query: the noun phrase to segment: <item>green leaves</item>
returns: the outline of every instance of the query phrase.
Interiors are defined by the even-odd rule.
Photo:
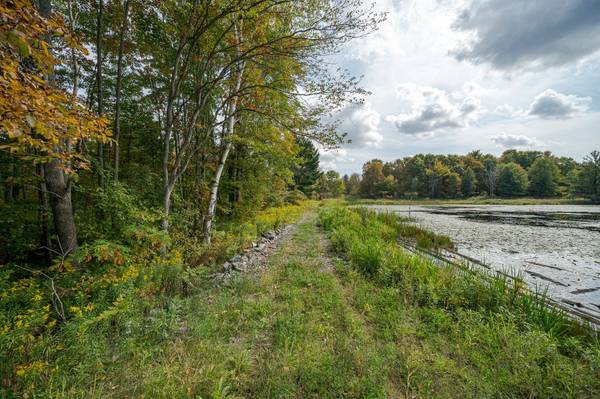
[[[30,47],[26,40],[24,33],[18,30],[13,30],[8,33],[7,38],[8,36],[8,42],[18,49],[19,55],[24,58],[28,57],[31,53]]]

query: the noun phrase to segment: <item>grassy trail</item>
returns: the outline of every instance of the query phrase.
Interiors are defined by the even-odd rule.
[[[155,313],[143,329],[98,343],[100,355],[96,369],[74,367],[62,380],[51,381],[45,392],[51,397],[242,398],[333,398],[500,397],[593,397],[597,386],[589,381],[574,382],[583,374],[593,377],[594,372],[557,354],[547,335],[534,331],[520,331],[499,315],[496,322],[484,321],[478,312],[461,311],[454,316],[436,308],[416,306],[409,302],[398,287],[387,287],[373,283],[345,262],[329,255],[328,240],[320,229],[314,211],[309,211],[269,260],[269,267],[261,271],[234,276],[222,286],[209,285],[198,295],[170,299],[161,313]]]
[[[353,295],[334,272],[325,247],[327,242],[317,227],[315,212],[310,212],[299,223],[295,231],[269,259],[270,266],[262,272],[236,275],[223,286],[209,288],[201,295],[172,301],[164,314],[157,315],[154,323],[161,324],[163,337],[157,338],[150,331],[113,343],[114,354],[105,354],[103,362],[99,358],[98,370],[77,370],[63,381],[50,382],[51,397],[103,397],[226,398],[298,398],[385,397],[398,391],[387,379],[384,361],[363,315],[353,305]]]
[[[268,330],[268,344],[259,348],[256,354],[257,362],[253,382],[244,394],[250,397],[365,397],[384,396],[385,376],[381,373],[383,365],[362,315],[353,308],[348,300],[348,292],[333,272],[322,233],[316,228],[314,215],[310,215],[298,228],[296,233],[271,260],[272,268],[260,278],[260,283],[269,293],[275,309]]]

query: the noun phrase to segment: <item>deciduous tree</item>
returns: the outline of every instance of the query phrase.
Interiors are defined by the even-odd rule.
[[[519,164],[512,162],[500,165],[498,173],[497,194],[504,197],[511,197],[522,196],[527,193],[528,181],[527,173]]]
[[[544,156],[536,159],[529,170],[529,191],[531,195],[541,197],[548,197],[557,195],[557,189],[560,176],[560,172],[554,158],[548,156]]]
[[[57,88],[53,79],[53,71],[58,62],[51,52],[52,42],[60,42],[78,51],[86,51],[65,27],[61,18],[52,14],[50,0],[39,0],[37,9],[27,0],[11,0],[0,3],[0,37],[3,44],[0,48],[0,69],[4,75],[0,82],[0,131],[9,138],[2,148],[22,157],[44,165],[43,170],[45,185],[48,191],[60,252],[67,254],[77,247],[78,242],[71,201],[72,178],[77,171],[88,167],[89,163],[80,149],[80,144],[86,141],[106,142],[109,134],[106,120],[95,116],[73,96]]]

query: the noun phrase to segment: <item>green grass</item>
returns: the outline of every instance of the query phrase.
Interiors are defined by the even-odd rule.
[[[600,344],[587,328],[571,321],[560,311],[546,307],[540,294],[523,291],[522,282],[490,277],[457,269],[438,267],[422,257],[411,255],[399,248],[389,236],[390,218],[364,209],[334,208],[320,211],[320,224],[330,233],[334,249],[349,262],[338,262],[337,269],[344,285],[352,286],[354,308],[364,315],[376,338],[382,339],[378,346],[388,349],[390,358],[386,363],[397,363],[405,395],[448,397],[595,397],[600,393]],[[361,244],[368,241],[377,242],[379,256],[375,257]],[[365,271],[364,256],[369,260],[369,268]]]
[[[316,216],[310,211],[293,235],[270,259],[268,270],[236,276],[223,286],[197,280],[187,294],[176,291],[128,302],[103,323],[68,323],[46,340],[47,347],[62,345],[64,349],[43,351],[35,355],[44,366],[37,372],[30,371],[16,396],[68,398],[140,397],[153,398],[370,398],[455,397],[488,398],[529,397],[597,397],[600,391],[600,352],[597,346],[565,325],[527,316],[542,315],[531,296],[525,304],[501,282],[491,288],[473,276],[444,273],[430,263],[391,246],[397,235],[391,218],[363,211],[322,209],[318,220],[331,236],[331,247],[341,255],[333,259],[327,249],[324,233],[317,225]]]
[[[128,308],[106,324],[68,325],[58,334],[48,339],[47,345],[62,344],[65,348],[49,357],[38,355],[44,366],[39,372],[30,374],[21,387],[31,396],[60,398],[149,397],[179,398],[290,397],[336,398],[341,397],[384,397],[386,377],[380,371],[383,366],[371,337],[360,317],[346,301],[343,287],[321,258],[323,248],[313,215],[312,219],[300,225],[293,239],[285,244],[271,260],[271,269],[261,274],[252,274],[234,277],[226,286],[216,286],[207,282],[191,296],[167,295],[153,300],[151,309],[146,302],[130,303]]]

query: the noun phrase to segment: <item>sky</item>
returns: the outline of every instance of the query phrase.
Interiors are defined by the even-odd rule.
[[[342,122],[338,131],[347,133],[351,142],[334,151],[321,150],[321,169],[334,169],[343,174],[361,171],[363,163],[374,158],[390,161],[419,153],[465,154],[474,149],[498,155],[507,148],[549,150],[558,155],[572,157],[579,161],[594,149],[600,150],[600,0],[375,0],[376,10],[388,12],[387,19],[374,34],[352,41],[333,61],[362,79],[361,86],[371,93],[362,105],[347,106],[337,117]]]

